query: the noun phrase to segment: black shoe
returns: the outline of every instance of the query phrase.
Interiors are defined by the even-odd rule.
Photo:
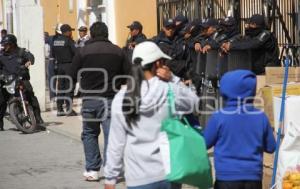
[[[71,112],[66,115],[68,116],[77,116],[77,114],[73,109]]]
[[[4,124],[3,120],[0,120],[0,131],[4,131]]]
[[[66,116],[66,112],[65,114],[64,110],[57,110],[57,117]]]
[[[37,130],[42,131],[46,131],[47,130],[45,126],[38,125]]]
[[[43,125],[44,124],[44,120],[40,117],[42,116],[37,116],[36,119],[38,125]]]

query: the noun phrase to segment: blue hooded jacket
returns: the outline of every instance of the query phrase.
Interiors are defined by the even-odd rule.
[[[273,153],[275,149],[275,140],[273,135],[273,131],[271,127],[268,119],[263,112],[255,108],[253,104],[252,104],[256,89],[256,75],[250,71],[244,70],[236,70],[225,74],[221,79],[220,88],[221,93],[226,101],[226,106],[213,114],[207,124],[204,134],[208,149],[214,146],[214,157],[216,173],[216,179],[223,181],[239,181],[243,180],[258,181],[262,180],[263,170],[263,152]]]

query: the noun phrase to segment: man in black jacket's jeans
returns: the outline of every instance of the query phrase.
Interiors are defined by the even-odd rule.
[[[101,165],[105,165],[106,153],[106,149],[108,138],[110,122],[110,109],[112,100],[117,91],[126,80],[124,76],[128,76],[131,65],[122,49],[108,41],[108,29],[104,22],[95,22],[90,28],[91,40],[83,47],[79,49],[74,58],[69,74],[74,79],[76,78],[80,84],[80,90],[83,101],[82,108],[83,125],[82,138],[86,161],[86,170],[84,173],[86,180],[91,181],[99,180],[99,173]],[[99,149],[98,138],[101,131],[100,125],[101,123],[104,135],[104,157],[102,161]]]

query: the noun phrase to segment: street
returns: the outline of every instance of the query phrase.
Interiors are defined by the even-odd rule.
[[[26,135],[16,131],[14,126],[9,122],[5,120],[5,131],[0,133],[0,147],[1,151],[0,172],[0,188],[3,189],[86,189],[103,188],[103,184],[95,183],[85,182],[82,175],[84,158],[82,144],[78,141],[69,138],[49,131]]]

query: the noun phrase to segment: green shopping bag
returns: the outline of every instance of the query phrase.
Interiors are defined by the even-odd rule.
[[[186,184],[190,185],[195,186],[201,189],[207,189],[212,187],[212,182],[211,167],[207,152],[206,145],[203,137],[189,125],[189,124],[185,119],[185,124],[181,122],[178,116],[174,116],[175,108],[174,95],[172,90],[169,85],[168,99],[169,111],[169,118],[163,121],[161,129],[161,137],[160,135],[161,142],[160,146],[165,169],[166,171],[166,176],[167,180],[178,183]]]

